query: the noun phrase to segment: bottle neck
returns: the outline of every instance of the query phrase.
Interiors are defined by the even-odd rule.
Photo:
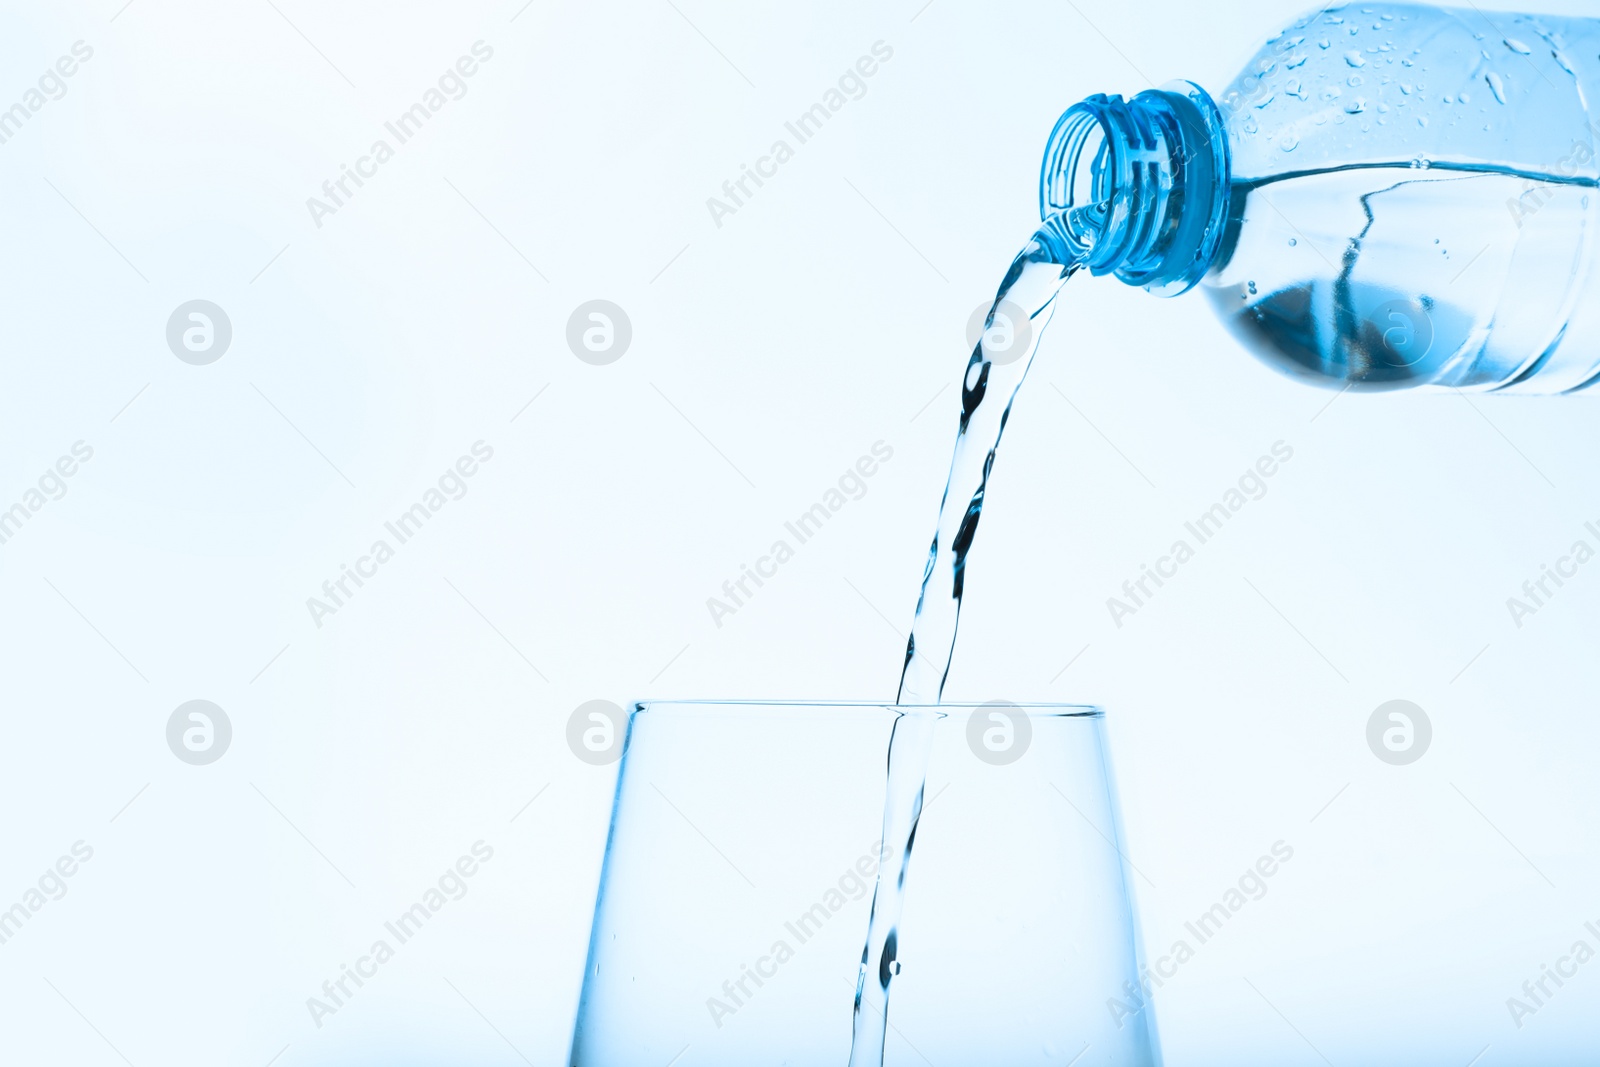
[[[1056,123],[1047,145],[1040,176],[1040,210],[1048,231],[1096,275],[1111,273],[1123,281],[1166,297],[1191,288],[1216,262],[1226,228],[1230,179],[1228,143],[1221,113],[1204,90],[1190,82],[1176,82],[1125,101],[1119,96],[1094,95],[1068,109]]]

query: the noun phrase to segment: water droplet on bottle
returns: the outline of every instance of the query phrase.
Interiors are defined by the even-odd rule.
[[[1247,288],[1249,295],[1257,295],[1258,289],[1256,282],[1252,280],[1247,282]]]
[[[1471,95],[1465,91],[1463,91],[1458,94],[1457,99],[1461,104],[1469,104],[1471,101]]]
[[[1297,239],[1293,237],[1288,239],[1288,244],[1291,248],[1297,246]]]
[[[1411,84],[1402,82],[1403,83],[1399,83],[1399,87],[1404,95],[1411,95],[1413,88]]]
[[[1258,132],[1259,126],[1253,118],[1247,118],[1242,126],[1243,132],[1247,134],[1254,134]]]
[[[902,966],[900,961],[896,960],[891,963],[889,968],[892,975],[897,975],[901,974]]]
[[[1290,133],[1283,136],[1280,142],[1280,149],[1284,152],[1293,152],[1299,143],[1298,139],[1294,134]]]
[[[1518,40],[1509,37],[1504,39],[1505,45],[1513,51],[1524,56],[1532,54],[1529,47]]]
[[[1364,112],[1366,108],[1366,103],[1364,99],[1358,97],[1350,103],[1345,106],[1345,112],[1349,114],[1359,114]]]
[[[1319,47],[1324,50],[1330,48],[1331,44],[1330,39],[1324,38],[1319,41]]]
[[[1342,90],[1336,85],[1327,85],[1319,94],[1320,98],[1326,101],[1331,101],[1336,99],[1342,95]]]
[[[1575,76],[1576,72],[1564,55],[1559,50],[1552,50],[1552,55],[1565,72],[1571,75]]]
[[[1346,62],[1350,67],[1357,68],[1365,65],[1366,61],[1359,51],[1352,50],[1346,53],[1344,57]]]
[[[1297,54],[1289,57],[1285,63],[1285,69],[1288,70],[1296,69],[1307,62],[1308,56],[1304,54]]]
[[[1417,122],[1419,126],[1424,127],[1428,126],[1429,120],[1427,116],[1418,116]]]
[[[1485,78],[1495,97],[1498,102],[1503,105],[1506,103],[1505,89],[1503,81],[1498,73],[1491,71],[1486,73]]]
[[[1258,109],[1263,108],[1270,104],[1275,97],[1274,93],[1269,92],[1266,96],[1255,105]]]

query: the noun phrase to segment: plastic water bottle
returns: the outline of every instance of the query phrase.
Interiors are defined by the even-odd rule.
[[[1600,377],[1600,271],[1596,265],[1597,185],[1596,133],[1600,133],[1600,21],[1392,4],[1364,4],[1319,10],[1272,37],[1220,95],[1182,81],[1132,97],[1094,95],[1066,111],[1051,134],[1041,173],[1041,216],[1073,220],[1060,230],[1094,270],[1167,297],[1199,286],[1234,333],[1269,364],[1295,377],[1336,388],[1388,389],[1422,385],[1549,394],[1583,388]]]

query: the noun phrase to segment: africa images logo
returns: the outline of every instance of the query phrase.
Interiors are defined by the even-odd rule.
[[[1369,748],[1383,762],[1396,766],[1408,765],[1422,758],[1430,746],[1432,738],[1431,721],[1421,707],[1410,701],[1397,699],[1382,703],[1369,717],[1366,729],[1366,736]]]
[[[170,749],[180,760],[191,765],[203,766],[217,761],[227,752],[232,740],[231,721],[223,709],[211,701],[197,699],[185,702],[172,712],[166,725],[166,738]]]

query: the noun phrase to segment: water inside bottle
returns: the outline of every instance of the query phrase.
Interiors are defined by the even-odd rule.
[[[1233,185],[1239,223],[1230,260],[1202,285],[1231,331],[1277,369],[1317,384],[1391,390],[1426,382],[1462,387],[1501,385],[1523,375],[1553,371],[1528,357],[1557,350],[1580,289],[1569,284],[1589,237],[1591,182],[1559,175],[1420,164],[1412,166],[1338,168]]]

